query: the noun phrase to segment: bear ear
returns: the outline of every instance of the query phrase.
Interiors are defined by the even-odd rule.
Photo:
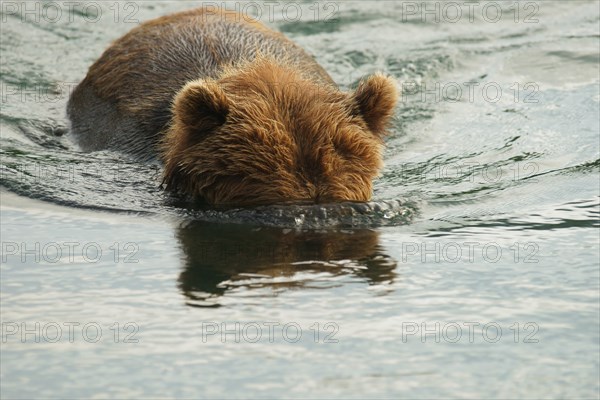
[[[224,124],[226,120],[229,110],[229,103],[226,95],[216,82],[199,79],[194,81],[189,82],[179,91],[174,100],[173,107],[173,114],[176,122],[182,124],[189,133],[200,134],[207,133]]]
[[[353,94],[355,103],[355,114],[362,116],[370,130],[377,135],[383,135],[386,127],[393,113],[398,96],[396,85],[396,81],[391,77],[387,77],[382,74],[375,74],[361,81],[358,87]]]

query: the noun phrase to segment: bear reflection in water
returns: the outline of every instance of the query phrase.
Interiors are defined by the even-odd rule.
[[[178,228],[177,234],[185,260],[185,266],[179,278],[179,286],[191,306],[210,307],[219,306],[219,297],[238,290],[272,289],[269,295],[288,288],[324,288],[340,285],[340,280],[335,278],[345,275],[355,277],[369,284],[384,284],[392,282],[395,277],[396,261],[385,254],[378,241],[378,233],[372,230],[334,231],[298,231],[288,229],[192,222]]]

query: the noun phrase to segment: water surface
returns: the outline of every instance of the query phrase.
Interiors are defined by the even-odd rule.
[[[599,256],[600,140],[599,13],[596,1],[491,3],[502,8],[502,17],[495,23],[494,8],[462,8],[463,15],[455,22],[447,3],[440,3],[439,22],[409,1],[302,3],[302,17],[275,5],[271,19],[265,5],[261,19],[311,51],[344,90],[355,87],[361,77],[380,70],[397,78],[403,93],[387,143],[384,171],[375,186],[374,204],[400,204],[399,213],[373,212],[354,222],[316,214],[315,224],[290,213],[247,212],[207,215],[164,194],[160,187],[160,165],[141,164],[113,152],[80,153],[69,137],[64,111],[69,89],[84,77],[87,68],[111,42],[141,21],[194,6],[194,2],[110,3],[69,12],[61,2],[62,16],[51,21],[53,14],[26,17],[3,3],[1,49],[2,260],[1,267],[2,326],[1,385],[3,398],[405,398],[597,398],[599,394]]]

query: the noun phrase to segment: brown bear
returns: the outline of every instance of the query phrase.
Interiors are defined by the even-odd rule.
[[[309,202],[313,203],[370,200],[373,181],[382,166],[383,137],[397,99],[396,82],[391,78],[376,74],[363,80],[352,93],[341,92],[332,79],[310,55],[283,35],[245,15],[230,11],[200,8],[162,17],[142,24],[114,42],[90,68],[87,75],[71,95],[67,108],[72,131],[83,150],[115,149],[146,159],[159,158],[164,165],[164,182],[167,189],[217,205],[256,205],[290,202]]]

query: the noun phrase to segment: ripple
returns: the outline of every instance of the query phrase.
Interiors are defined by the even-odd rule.
[[[203,221],[300,228],[357,227],[373,227],[409,224],[417,213],[416,203],[404,200],[384,200],[365,203],[346,203],[315,205],[279,205],[222,210],[216,209],[198,209],[194,204],[186,203],[163,191],[160,186],[160,166],[156,164],[144,164],[115,153],[107,152],[98,152],[87,154],[69,150],[64,138],[47,135],[48,125],[41,127],[30,125],[25,130],[17,127],[38,145],[27,146],[18,140],[6,141],[0,152],[2,156],[1,166],[2,186],[8,190],[19,195],[72,207],[130,213],[176,216]]]

